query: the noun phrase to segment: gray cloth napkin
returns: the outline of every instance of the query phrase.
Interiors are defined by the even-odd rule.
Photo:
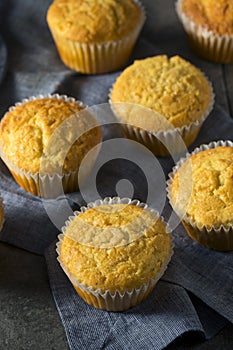
[[[216,334],[228,321],[233,322],[233,314],[232,285],[233,253],[219,253],[201,247],[189,239],[181,226],[177,227],[174,233],[176,245],[175,253],[165,275],[145,302],[133,309],[123,313],[110,313],[97,310],[87,305],[76,293],[57,262],[54,241],[59,231],[50,221],[45,209],[64,214],[60,219],[60,225],[64,222],[66,215],[66,198],[72,209],[78,209],[85,201],[80,193],[76,193],[50,201],[43,202],[39,199],[27,193],[17,185],[3,163],[0,162],[0,192],[4,199],[5,213],[5,224],[0,236],[0,240],[39,254],[44,254],[45,250],[52,292],[67,335],[71,349],[95,349],[103,347],[107,349],[162,349],[182,334],[193,331],[197,332],[201,337],[209,338]],[[0,87],[0,113],[3,114],[8,106],[26,97],[33,95],[57,92],[72,95],[89,105],[107,102],[109,89],[119,73],[94,76],[85,76],[74,73],[65,67],[60,61],[46,24],[45,17],[46,11],[51,1],[12,0],[9,12],[9,1],[3,0],[0,4],[0,28],[8,47],[8,69],[6,77]],[[134,186],[133,196],[144,202],[147,198],[148,188],[145,177],[137,165],[121,160],[115,160],[105,165],[98,175],[98,190],[101,197],[116,195],[116,184],[119,179],[128,179]],[[192,149],[197,145],[220,139],[233,139],[233,121],[216,105],[214,111],[205,123]],[[143,37],[139,41],[131,60],[155,54],[160,52]],[[166,177],[173,165],[173,161],[171,158],[158,159]],[[150,169],[152,157],[138,149],[137,160],[143,160],[145,168]],[[110,126],[104,130],[106,139],[120,136],[119,129],[115,126]],[[164,200],[160,190],[158,197],[154,196],[148,202],[153,207],[160,207]],[[163,212],[166,219],[170,218],[171,209],[167,202]],[[156,191],[158,185],[155,179],[151,179],[153,187]],[[165,194],[165,181],[160,186]],[[129,143],[127,150],[131,147]]]

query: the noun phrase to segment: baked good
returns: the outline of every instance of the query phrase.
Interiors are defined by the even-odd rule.
[[[233,248],[233,153],[233,144],[230,140],[225,142],[221,141],[212,143],[209,145],[203,145],[186,158],[180,161],[171,174],[168,188],[168,192],[171,204],[174,209],[181,218],[185,228],[190,236],[201,244],[213,249],[222,250],[232,250]]]
[[[178,0],[176,4],[177,13],[182,23],[184,28],[188,35],[189,40],[192,47],[201,57],[214,62],[223,63],[228,63],[233,62],[233,2],[230,0],[219,0],[214,2],[211,0]]]
[[[101,131],[94,116],[90,114],[83,104],[72,98],[56,95],[34,97],[17,104],[7,112],[1,121],[0,128],[0,138],[1,156],[18,183],[26,190],[36,195],[42,195],[41,191],[44,187],[46,191],[53,190],[53,177],[60,178],[63,182],[66,192],[77,190],[78,186],[78,169],[85,155],[96,145],[101,141]],[[46,185],[46,180],[51,183]],[[47,196],[53,193],[44,194]],[[46,188],[49,185],[50,189]]]
[[[134,46],[145,19],[145,15],[143,9],[138,1],[128,0],[59,0],[55,0],[48,10],[47,17],[48,24],[51,31],[62,61],[69,67],[79,72],[86,73],[104,73],[116,70],[126,63]]]
[[[58,247],[59,260],[63,269],[67,274],[76,290],[84,300],[95,307],[115,311],[127,309],[141,302],[150,292],[158,279],[163,273],[171,257],[172,241],[165,223],[154,211],[145,208],[137,201],[115,198],[111,199],[107,198],[103,201],[92,203],[83,211],[72,218],[63,230]]]
[[[203,122],[213,107],[213,94],[211,84],[200,70],[187,61],[178,56],[169,58],[165,55],[160,55],[136,61],[130,66],[123,71],[114,84],[110,96],[110,102],[116,115],[125,125],[123,125],[129,138],[135,139],[144,144],[149,148],[157,155],[166,155],[172,152],[179,152],[179,138],[183,138],[184,143],[188,146],[193,142]],[[166,148],[161,142],[165,144]]]

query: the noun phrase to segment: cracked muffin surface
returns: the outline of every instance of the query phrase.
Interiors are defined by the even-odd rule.
[[[233,34],[233,4],[232,0],[219,0],[214,2],[211,0],[198,0],[200,1],[192,0],[182,0],[182,10],[191,20],[214,33],[222,35],[228,34],[229,35]]]
[[[133,205],[115,204],[113,205],[102,205],[95,208],[91,208],[80,214],[69,224],[64,233],[64,237],[61,248],[61,260],[68,272],[81,283],[89,287],[103,291],[109,290],[113,294],[116,290],[122,292],[140,287],[154,277],[164,268],[170,258],[171,252],[171,238],[167,231],[165,223],[154,214],[142,208]],[[97,239],[93,241],[95,234]],[[110,243],[106,247],[106,242]]]
[[[186,213],[187,217],[200,226],[204,225],[209,228],[213,226],[219,227],[222,223],[226,227],[233,225],[233,147],[225,146],[218,146],[218,147],[199,152],[187,159],[184,163],[177,171],[174,176],[171,189],[172,195],[172,201],[181,213]]]
[[[142,19],[142,12],[138,5],[133,0],[78,0],[55,0],[48,10],[47,19],[49,26],[63,37],[67,39],[78,41],[84,43],[99,43],[119,40],[133,31],[138,25]]]
[[[77,169],[86,153],[101,140],[101,133],[98,127],[91,129],[93,117],[88,118],[85,110],[82,105],[75,102],[49,97],[47,98],[40,98],[23,103],[13,108],[6,113],[0,124],[0,144],[3,154],[12,165],[27,172],[36,173],[41,170],[41,160],[43,156],[44,168],[48,174],[61,168],[63,173],[67,173]],[[87,128],[90,121],[90,131],[84,132]],[[77,134],[73,131],[76,126]],[[78,131],[80,135],[78,138]]]
[[[208,81],[200,70],[187,61],[178,56],[169,58],[165,55],[161,55],[135,61],[134,64],[125,69],[122,74],[118,77],[113,87],[111,94],[111,100],[117,113],[123,120],[131,124],[145,129],[151,131],[157,131],[164,130],[175,127],[181,127],[196,121],[201,117],[208,107],[210,103],[212,94],[210,85]],[[146,107],[147,111],[139,108],[137,112],[131,105]],[[124,103],[129,104],[128,108]],[[154,116],[150,111],[154,112]]]

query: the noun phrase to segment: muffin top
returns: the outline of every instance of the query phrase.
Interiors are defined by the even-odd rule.
[[[47,19],[50,28],[58,33],[67,39],[74,40],[84,43],[99,43],[119,40],[128,35],[138,27],[143,18],[142,12],[138,5],[133,0],[55,0],[48,10]]]
[[[6,113],[1,122],[0,127],[0,145],[4,157],[13,165],[24,171],[29,172],[36,173],[40,171],[47,173],[60,172],[60,167],[63,174],[77,169],[86,153],[101,140],[101,130],[97,127],[85,132],[95,124],[95,119],[83,106],[71,101],[50,97],[48,98],[41,98],[18,105],[10,111]],[[43,165],[40,163],[43,158]]]
[[[175,174],[171,189],[172,193],[172,200],[173,204],[181,214],[185,212],[188,219],[200,226],[205,225],[208,229],[212,226],[218,227],[222,224],[227,227],[233,225],[233,147],[227,146],[220,146],[213,149],[202,151],[188,158]]]
[[[153,213],[145,209],[133,205],[117,204],[100,205],[96,208],[90,208],[76,217],[65,230],[64,237],[61,248],[61,260],[70,274],[80,282],[89,287],[103,291],[108,290],[113,293],[117,290],[121,292],[139,287],[153,278],[164,268],[164,264],[167,263],[170,256],[171,246],[171,238],[167,232],[165,223]]]
[[[187,125],[199,119],[209,106],[212,96],[211,87],[207,80],[200,70],[185,60],[177,56],[169,58],[165,55],[161,55],[136,61],[132,65],[125,69],[115,82],[111,95],[111,100],[114,104],[114,108],[119,116],[125,121],[131,124],[145,129],[151,131],[159,131]],[[139,106],[145,107],[143,111]]]
[[[4,219],[4,211],[3,206],[2,199],[0,196],[0,232],[1,230],[3,225]]]
[[[211,0],[182,0],[182,9],[185,14],[192,20],[196,23],[213,32],[221,35],[228,34],[233,34],[233,0],[219,0],[215,1]]]

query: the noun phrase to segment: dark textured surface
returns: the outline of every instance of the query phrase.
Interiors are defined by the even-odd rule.
[[[43,257],[29,253],[23,250],[1,243],[0,246],[0,340],[0,349],[16,350],[21,349],[66,349],[68,348],[63,328],[58,314],[56,310],[50,290],[47,274],[45,261]]]
[[[7,61],[7,50],[4,42],[2,37],[0,35],[0,85],[4,77],[6,69]]]
[[[49,349],[67,350],[68,346],[63,328],[51,294],[44,258],[2,243],[0,243],[0,350]],[[85,77],[74,74],[64,67],[59,60],[44,19],[40,18],[35,21],[33,16],[24,18],[23,4],[27,1],[5,0],[0,2],[1,16],[0,27],[9,50],[9,67],[0,94],[1,100],[0,113],[2,114],[6,107],[19,99],[35,93],[58,91],[69,93],[68,89],[75,90],[78,97],[88,95],[88,87],[84,92],[79,91],[77,81],[85,80]],[[217,102],[224,110],[232,115],[233,97],[233,86],[232,82],[233,70],[233,65],[222,66],[203,61],[193,54],[188,45],[183,31],[175,13],[173,0],[144,0],[148,18],[139,45],[143,45],[145,38],[150,41],[154,48],[155,53],[178,54],[191,61],[203,70],[214,84]],[[174,349],[196,349],[200,350],[219,349],[233,349],[233,326],[230,324],[211,340],[205,341],[195,334],[185,335],[167,348]],[[28,1],[28,11],[32,8],[31,13],[39,12],[42,7],[45,15],[47,4],[52,1],[41,0],[36,2]],[[27,35],[36,41],[39,35],[40,46],[36,47],[28,44],[27,40],[20,41],[20,30],[26,31]],[[36,75],[35,61],[41,72],[40,78]],[[53,66],[49,65],[51,57],[56,58],[56,64]],[[68,75],[67,84],[63,84],[62,77]],[[36,30],[40,27],[44,29],[40,32]],[[26,57],[30,57],[29,61],[24,62]],[[8,23],[15,23],[9,28]],[[0,57],[0,68],[3,62]],[[99,77],[93,77],[97,82]],[[57,82],[61,83],[57,87]],[[75,83],[71,86],[71,82]]]

